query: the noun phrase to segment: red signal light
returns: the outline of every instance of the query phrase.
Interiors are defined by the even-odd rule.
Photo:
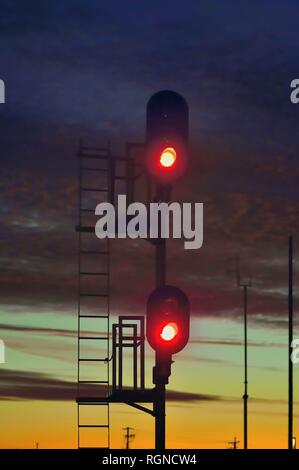
[[[163,355],[170,355],[175,354],[182,350],[188,342],[189,337],[190,317],[190,306],[188,298],[181,290],[176,287],[167,285],[158,288],[153,291],[148,298],[147,307],[146,336],[151,347],[156,351]]]
[[[168,147],[162,150],[160,157],[160,163],[162,167],[168,168],[172,167],[175,163],[176,159],[176,152],[174,148],[172,147]]]
[[[170,341],[174,339],[177,336],[178,332],[178,328],[176,323],[170,322],[172,323],[169,323],[164,326],[160,335],[163,340],[166,341]]]
[[[147,103],[146,114],[146,137],[145,164],[146,170],[155,183],[162,186],[172,187],[180,177],[184,174],[188,164],[188,144],[189,122],[189,115],[188,104],[182,96],[175,92],[169,90],[165,90],[154,94]]]

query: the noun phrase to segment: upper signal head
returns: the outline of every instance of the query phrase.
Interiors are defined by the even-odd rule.
[[[187,163],[188,126],[189,116],[188,106],[184,98],[176,92],[170,91],[160,91],[152,96],[147,105],[146,147],[146,166],[147,170],[153,179],[158,183],[166,185],[170,185],[182,175],[186,169]]]

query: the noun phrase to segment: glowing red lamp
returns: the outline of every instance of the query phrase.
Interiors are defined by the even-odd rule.
[[[175,164],[176,160],[176,152],[174,148],[172,147],[166,147],[162,152],[160,156],[160,162],[161,166],[165,168],[169,168],[173,166]]]
[[[163,340],[165,341],[169,341],[173,340],[176,336],[178,332],[178,328],[176,324],[176,323],[171,322],[173,323],[169,323],[163,327],[162,331],[160,335]]]

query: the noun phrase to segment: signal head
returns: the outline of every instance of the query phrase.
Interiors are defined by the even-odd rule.
[[[181,290],[173,286],[163,286],[153,291],[149,297],[147,305],[147,311],[146,334],[148,341],[152,348],[162,354],[169,355],[177,353],[184,348],[188,341],[189,337],[190,307],[188,298]]]
[[[163,185],[170,185],[178,179],[184,172],[187,166],[188,126],[189,115],[188,106],[186,102],[182,96],[172,91],[160,91],[152,96],[147,105],[147,120],[146,153],[146,167],[148,172],[155,181]]]

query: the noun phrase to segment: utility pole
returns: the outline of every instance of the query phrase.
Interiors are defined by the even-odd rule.
[[[288,328],[289,326],[288,335],[289,335],[288,340],[288,449],[290,450],[294,448],[293,445],[293,364],[291,358],[292,352],[293,330],[293,238],[292,236],[289,237],[288,254]]]
[[[125,447],[127,450],[130,449],[130,443],[134,440],[135,436],[135,434],[130,431],[134,431],[134,428],[128,427],[126,427],[122,429],[125,431],[124,435],[125,443]]]
[[[251,279],[241,282],[239,270],[237,272],[237,280],[238,286],[243,289],[243,302],[244,334],[244,383],[243,406],[244,412],[243,423],[244,445],[244,450],[247,450],[248,446],[248,419],[247,421],[248,413],[248,378],[247,355],[247,317],[248,295],[248,287],[251,287]]]
[[[232,446],[228,448],[230,449],[234,449],[235,450],[239,448],[237,446],[240,441],[237,441],[237,440],[236,436],[235,436],[233,441],[229,441],[228,444]]]

